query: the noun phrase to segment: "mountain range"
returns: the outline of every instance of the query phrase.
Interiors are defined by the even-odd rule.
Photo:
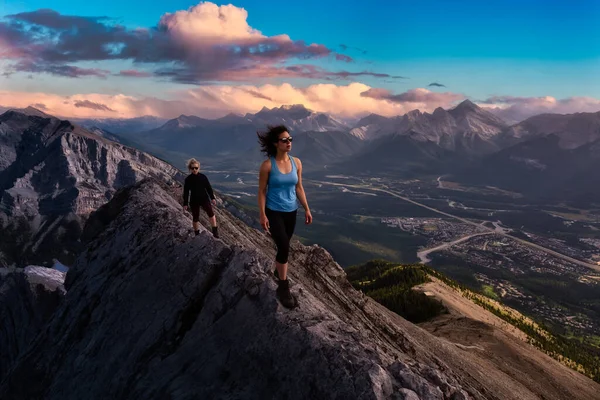
[[[258,149],[256,132],[265,129],[267,124],[286,124],[295,140],[292,152],[305,160],[306,173],[324,174],[339,173],[373,176],[392,176],[397,178],[434,177],[441,175],[466,185],[490,185],[521,192],[533,201],[541,200],[590,202],[598,192],[595,172],[600,135],[600,113],[541,114],[512,125],[505,122],[495,114],[466,100],[451,109],[438,108],[431,113],[414,110],[402,116],[389,117],[373,114],[364,117],[352,124],[307,109],[301,105],[286,106],[270,109],[264,108],[256,114],[230,115],[212,120],[183,115],[168,121],[158,128],[146,131],[122,133],[118,135],[135,146],[158,155],[176,165],[182,165],[185,159],[192,156],[201,158],[209,169],[255,170],[263,158]],[[552,136],[559,138],[553,148]]]
[[[289,105],[242,115],[230,114],[217,119],[207,119],[184,114],[160,124],[157,118],[141,118],[117,122],[113,120],[89,120],[80,122],[90,130],[105,138],[149,152],[183,169],[187,158],[197,157],[207,169],[254,171],[265,157],[259,152],[256,133],[265,130],[268,125],[285,124],[294,138],[293,153],[303,159],[306,173],[318,175],[337,173],[371,176],[384,176],[431,179],[441,175],[465,185],[493,186],[522,193],[533,201],[564,201],[591,202],[599,193],[595,171],[600,143],[600,113],[541,114],[512,125],[505,122],[495,114],[467,100],[450,109],[437,108],[431,113],[414,110],[402,116],[392,117],[370,114],[353,123],[339,120],[327,114],[312,111],[301,105]],[[159,125],[151,129],[143,130],[149,124]],[[131,130],[121,128],[136,125]]]

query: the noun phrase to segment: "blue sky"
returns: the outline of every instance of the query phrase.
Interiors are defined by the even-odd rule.
[[[353,72],[364,71],[405,76],[410,79],[384,79],[367,76],[355,77],[355,81],[397,93],[417,88],[427,88],[431,91],[460,93],[475,100],[498,96],[534,97],[547,96],[562,98],[583,96],[600,99],[600,28],[600,0],[545,1],[531,0],[478,1],[468,0],[377,1],[361,2],[314,0],[294,1],[241,0],[231,3],[248,11],[248,24],[268,36],[287,34],[294,40],[304,40],[307,44],[316,43],[353,58],[353,63],[341,63],[330,58],[310,60],[310,64],[332,71],[344,70]],[[4,15],[49,8],[64,15],[85,16],[107,16],[130,28],[156,26],[162,15],[195,6],[197,2],[174,0],[169,2],[150,0],[143,3],[105,0],[100,3],[55,0],[50,3],[38,0],[5,0],[0,5],[0,14]],[[111,93],[125,88],[132,93],[147,95],[157,90],[173,90],[191,85],[167,82],[141,86],[118,77],[101,80],[92,77],[78,78],[82,84],[75,87],[63,84],[74,79],[41,75],[33,82],[23,74],[16,74],[1,84],[10,90],[30,90],[38,88],[69,94],[79,91]],[[320,79],[294,79],[294,85],[311,85]],[[136,68],[126,61],[110,61],[115,65],[120,63],[123,68]],[[446,87],[427,87],[432,82],[442,83]],[[81,62],[77,65],[98,65],[94,62]],[[287,78],[274,78],[272,82],[284,82]],[[350,46],[343,51],[341,44]]]

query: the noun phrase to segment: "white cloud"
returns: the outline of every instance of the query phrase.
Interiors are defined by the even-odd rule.
[[[600,111],[600,100],[592,97],[570,97],[562,99],[557,99],[551,96],[533,97],[495,96],[487,99],[478,105],[489,109],[497,115],[509,122],[519,122],[532,116],[544,113],[568,114],[580,112],[596,112]]]

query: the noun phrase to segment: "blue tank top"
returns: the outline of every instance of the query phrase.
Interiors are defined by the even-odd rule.
[[[266,207],[274,211],[292,212],[298,209],[298,203],[296,195],[296,185],[298,182],[298,177],[296,165],[294,159],[290,156],[292,167],[291,172],[286,174],[281,173],[273,156],[270,158],[271,164],[271,169],[268,180],[266,203]]]

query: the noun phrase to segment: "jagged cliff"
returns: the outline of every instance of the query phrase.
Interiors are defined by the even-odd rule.
[[[48,323],[0,382],[0,398],[13,399],[310,399],[530,399],[539,398],[525,386],[499,370],[483,370],[473,358],[465,356],[469,350],[433,336],[378,305],[352,288],[341,268],[323,248],[293,242],[290,263],[291,290],[298,296],[299,307],[291,311],[280,306],[274,294],[276,285],[271,274],[274,249],[270,239],[221,208],[217,208],[221,239],[215,239],[205,228],[197,238],[191,234],[191,219],[179,205],[180,190],[148,179],[118,192],[110,202],[91,214],[82,236],[87,247],[67,274],[64,286],[67,292]],[[570,392],[569,399],[582,398],[590,391]],[[547,399],[563,398],[549,391]]]
[[[42,113],[33,108],[19,111],[10,110],[0,116],[0,234],[5,238],[0,245],[0,266],[15,265],[20,267],[30,264],[47,264],[53,257],[70,264],[73,255],[79,251],[77,242],[84,220],[89,213],[108,201],[117,190],[147,177],[154,177],[172,185],[182,179],[181,172],[171,165],[136,149],[103,138],[71,123]]]

